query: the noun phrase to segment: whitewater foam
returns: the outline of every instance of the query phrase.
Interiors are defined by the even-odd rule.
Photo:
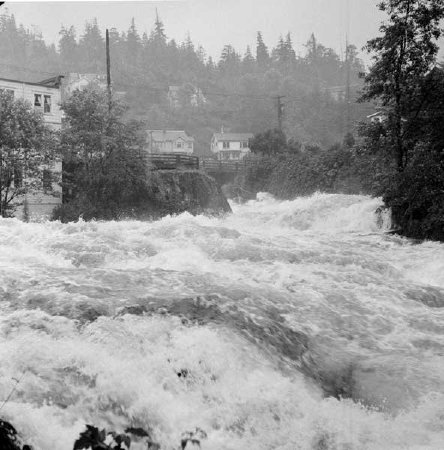
[[[233,204],[234,214],[221,219],[185,214],[153,222],[23,223],[13,219],[0,219],[0,362],[0,399],[6,398],[20,376],[26,374],[0,413],[14,424],[37,450],[69,449],[86,422],[118,431],[129,425],[150,427],[163,448],[177,448],[181,432],[199,427],[208,433],[203,449],[420,449],[441,449],[444,438],[444,326],[444,309],[438,306],[444,295],[444,245],[437,243],[411,244],[408,240],[384,234],[390,222],[378,223],[376,211],[382,201],[361,196],[319,194],[282,203],[265,194],[243,205]]]

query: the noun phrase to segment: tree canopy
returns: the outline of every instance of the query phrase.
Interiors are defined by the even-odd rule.
[[[15,99],[9,92],[0,90],[0,216],[7,217],[12,213],[20,197],[34,189],[42,187],[42,171],[44,166],[53,160],[55,154],[51,131],[46,127],[41,114],[33,110],[28,102],[20,99]]]
[[[106,93],[98,88],[92,86],[82,91],[77,90],[61,105],[66,117],[66,125],[61,132],[60,146],[64,159],[65,170],[64,177],[64,197],[69,207],[62,206],[56,214],[63,219],[72,219],[66,211],[74,205],[73,214],[77,216],[81,214],[86,218],[94,218],[115,219],[128,212],[138,203],[148,177],[146,165],[141,153],[144,137],[140,123],[125,120],[126,107],[118,101],[113,101],[110,109]]]

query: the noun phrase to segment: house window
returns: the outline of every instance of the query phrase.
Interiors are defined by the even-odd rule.
[[[230,142],[228,141],[223,141],[223,149],[229,149],[230,147]]]
[[[182,148],[182,142],[181,141],[177,141],[176,143],[176,147],[178,148]]]
[[[42,178],[43,190],[46,191],[52,190],[52,175],[50,170],[48,169],[44,169],[43,171]]]
[[[191,149],[193,148],[192,142],[188,142],[187,145],[188,148]]]
[[[248,141],[241,141],[241,148],[248,148]]]
[[[34,106],[37,107],[41,107],[42,105],[42,95],[40,94],[34,94]]]
[[[14,169],[14,186],[15,188],[19,188],[23,186],[23,178],[22,167],[18,166],[15,166]]]
[[[51,96],[49,95],[44,95],[44,113],[50,113],[51,111]]]

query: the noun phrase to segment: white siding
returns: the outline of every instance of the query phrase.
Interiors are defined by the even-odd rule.
[[[59,88],[50,87],[16,81],[4,80],[0,79],[0,89],[6,89],[13,90],[15,99],[23,99],[29,102],[32,107],[42,112],[44,120],[52,129],[57,130],[61,128],[62,118],[63,114],[60,108],[61,98],[61,92]],[[62,203],[62,189],[60,184],[62,172],[62,162],[57,160],[52,163],[49,167],[42,167],[42,174],[44,168],[50,169],[56,179],[52,184],[52,192],[46,193],[42,190],[30,192],[26,195],[26,201],[28,205],[28,212],[30,220],[41,220],[50,217],[54,207]],[[15,218],[24,219],[24,206],[25,196],[16,199],[17,208],[15,212]],[[44,95],[51,96],[51,111],[45,113],[43,106]],[[41,99],[42,107],[34,107],[34,94],[41,94]]]
[[[61,98],[60,89],[56,88],[25,83],[0,79],[0,89],[9,89],[14,91],[14,97],[24,99],[29,102],[32,107],[42,112],[45,122],[54,129],[61,129],[62,113],[60,108]],[[44,113],[43,108],[44,95],[49,95],[51,98],[51,112],[48,113]],[[38,108],[34,106],[34,94],[41,94],[42,107]]]

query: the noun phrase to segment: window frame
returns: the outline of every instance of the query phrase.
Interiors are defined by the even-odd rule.
[[[42,184],[43,190],[45,193],[53,190],[52,181],[52,172],[49,168],[44,168],[42,172]]]
[[[44,114],[51,114],[52,110],[52,96],[49,94],[43,94],[43,110]],[[49,107],[48,112],[46,109],[47,105]],[[49,102],[46,102],[47,99],[49,99]]]
[[[34,93],[34,108],[42,108],[42,94],[40,93]],[[38,100],[38,105],[37,103]]]

